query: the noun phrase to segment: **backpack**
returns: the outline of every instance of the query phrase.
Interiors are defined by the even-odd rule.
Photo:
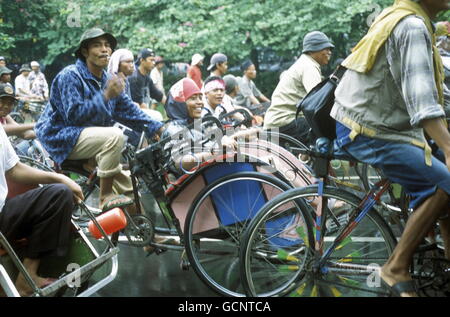
[[[300,111],[302,111],[306,120],[311,128],[313,136],[312,140],[323,137],[333,140],[336,138],[335,121],[330,115],[331,110],[334,104],[335,97],[334,92],[339,82],[346,70],[346,68],[340,65],[331,75],[316,86],[297,104],[296,119],[298,116]]]

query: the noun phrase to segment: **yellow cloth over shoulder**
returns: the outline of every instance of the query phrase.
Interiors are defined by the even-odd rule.
[[[399,22],[407,16],[411,15],[415,15],[423,18],[431,38],[432,37],[435,80],[440,104],[444,104],[443,88],[444,76],[444,72],[443,63],[436,45],[436,38],[433,29],[432,23],[430,18],[419,4],[409,0],[396,0],[393,6],[387,8],[377,17],[366,35],[357,45],[353,50],[351,55],[343,62],[343,66],[349,69],[362,73],[366,73],[371,70],[376,60],[379,51],[387,40]]]

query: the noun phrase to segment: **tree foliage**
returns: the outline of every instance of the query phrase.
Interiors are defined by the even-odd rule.
[[[179,61],[189,61],[192,54],[198,52],[208,56],[219,51],[228,54],[231,65],[249,56],[255,57],[255,49],[269,47],[278,55],[291,59],[299,53],[304,35],[312,30],[321,30],[331,37],[336,46],[335,56],[344,57],[352,46],[365,34],[371,21],[381,9],[391,4],[393,0],[328,0],[324,1],[310,0],[112,0],[0,0],[0,54],[23,61],[34,59],[40,60],[46,64],[71,62],[70,54],[75,51],[82,33],[87,28],[99,26],[112,33],[118,38],[119,46],[128,48],[136,52],[143,47],[150,47],[168,60]],[[449,19],[450,15],[447,11],[440,19]]]

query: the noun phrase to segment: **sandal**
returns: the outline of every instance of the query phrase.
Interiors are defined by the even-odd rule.
[[[417,288],[414,281],[412,280],[401,282],[395,283],[394,285],[390,286],[380,277],[381,282],[385,288],[389,290],[395,297],[402,297],[401,294],[404,293],[413,293],[417,294]]]
[[[102,211],[103,213],[109,210],[119,207],[124,207],[129,206],[134,204],[134,201],[128,197],[123,195],[112,195],[110,199],[105,200],[102,207]]]

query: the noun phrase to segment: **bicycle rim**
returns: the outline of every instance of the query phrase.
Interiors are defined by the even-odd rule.
[[[291,187],[278,179],[264,174],[253,172],[243,172],[222,177],[206,187],[197,197],[190,209],[185,223],[186,251],[190,262],[197,274],[205,284],[221,295],[239,297],[244,295],[240,279],[239,264],[239,249],[241,234],[252,217],[256,215],[265,202]]]
[[[314,268],[317,262],[311,252],[306,252],[308,234],[317,235],[315,227],[311,226],[307,228],[307,217],[315,212],[318,202],[317,185],[304,188],[292,190],[279,196],[264,207],[259,216],[249,226],[242,243],[241,260],[242,268],[241,272],[246,294],[251,296],[332,297],[385,296],[386,292],[381,287],[378,275],[373,271],[385,263],[392,252],[395,245],[395,238],[381,217],[372,208],[344,241],[332,252],[325,266],[318,270]],[[329,216],[326,224],[327,230],[324,241],[324,250],[327,250],[343,227],[348,223],[350,212],[361,202],[356,196],[341,190],[327,187],[322,194],[328,199],[328,211],[333,213],[333,217]],[[290,210],[286,207],[292,205],[297,202],[290,212],[304,215],[305,224],[299,222],[296,228],[290,227],[283,223],[275,230],[276,234],[268,235],[267,230],[268,224],[281,215],[280,210]],[[287,230],[297,233],[298,244],[291,246],[277,245],[273,243],[268,246],[262,242],[269,240],[274,240],[286,234]],[[264,252],[278,255],[279,261],[273,261],[268,264],[263,262],[259,253]]]

